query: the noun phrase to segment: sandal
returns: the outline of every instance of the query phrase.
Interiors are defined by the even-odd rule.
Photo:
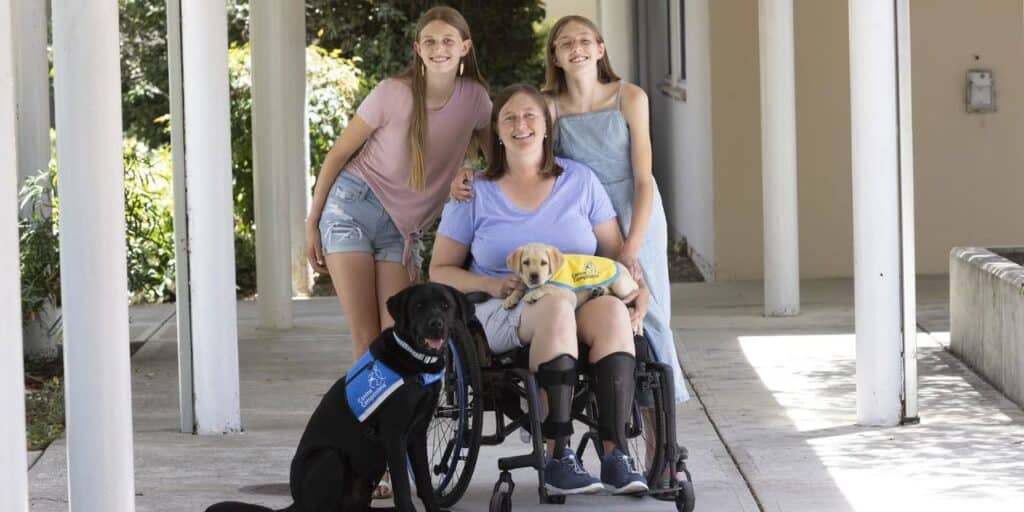
[[[372,499],[376,500],[381,499],[392,499],[392,489],[389,480],[389,474],[385,473],[381,480],[377,484],[372,495]]]

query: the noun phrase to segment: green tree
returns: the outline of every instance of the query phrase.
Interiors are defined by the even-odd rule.
[[[421,13],[435,5],[448,5],[459,10],[466,18],[471,30],[482,72],[495,90],[512,83],[521,82],[539,85],[543,77],[543,38],[545,34],[540,27],[546,13],[541,0],[444,0],[440,1],[408,0],[306,0],[307,40],[325,48],[340,50],[343,56],[361,58],[361,66],[371,85],[382,79],[399,72],[412,59],[412,42],[414,25]]]

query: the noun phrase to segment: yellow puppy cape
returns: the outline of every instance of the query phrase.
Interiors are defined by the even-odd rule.
[[[609,285],[618,277],[619,268],[615,261],[611,259],[597,256],[573,254],[565,254],[562,265],[547,283],[569,289],[574,291],[591,289]]]

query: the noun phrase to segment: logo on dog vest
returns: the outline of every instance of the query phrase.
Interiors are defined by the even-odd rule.
[[[406,382],[400,375],[367,351],[353,366],[345,376],[345,391],[348,404],[350,409],[360,422],[364,421],[393,393]],[[444,370],[434,374],[422,373],[417,376],[417,380],[422,385],[426,386],[440,379],[444,374]]]
[[[609,285],[618,277],[619,269],[615,261],[608,258],[587,255],[567,254],[564,258],[563,264],[549,280],[547,284],[551,284],[575,291],[595,288]]]

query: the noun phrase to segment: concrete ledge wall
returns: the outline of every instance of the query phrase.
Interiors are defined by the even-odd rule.
[[[1024,268],[994,252],[1006,253],[1017,252],[1024,253],[1024,247],[1003,248],[957,247],[950,252],[950,296],[951,350],[967,364],[1018,405],[1024,406]]]

